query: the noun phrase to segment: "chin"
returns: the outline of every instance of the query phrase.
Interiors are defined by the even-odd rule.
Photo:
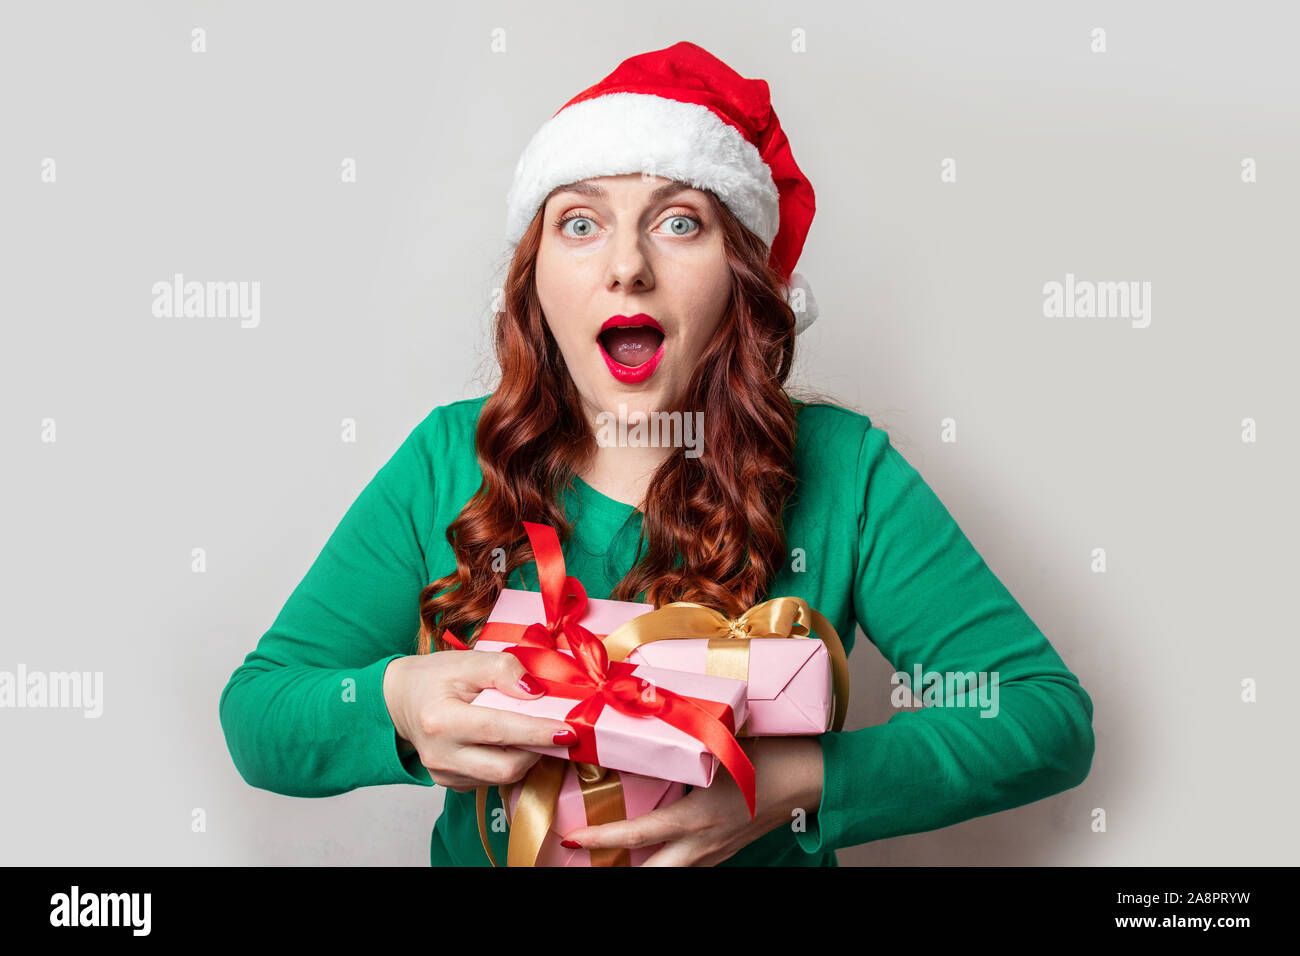
[[[655,410],[658,406],[658,392],[641,386],[635,387],[621,386],[615,382],[608,387],[602,388],[596,394],[595,409],[596,413],[606,413],[616,416],[620,415],[620,404],[624,414],[645,413]]]

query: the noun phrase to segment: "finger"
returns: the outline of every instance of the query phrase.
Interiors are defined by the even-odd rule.
[[[565,721],[511,712],[484,706],[467,705],[452,708],[449,723],[453,737],[470,744],[487,745],[502,747],[545,747],[568,746],[577,741],[577,734]],[[557,741],[556,734],[564,735]]]
[[[640,866],[647,867],[680,867],[696,865],[696,855],[698,851],[692,850],[693,844],[687,839],[668,841],[661,848],[650,855]]]
[[[671,808],[662,808],[633,818],[595,826],[587,826],[576,828],[563,835],[563,839],[580,844],[583,849],[613,848],[636,848],[655,844],[689,835],[688,831],[667,812]]]
[[[458,675],[463,685],[462,697],[466,700],[472,700],[482,689],[493,688],[511,697],[532,699],[541,695],[540,685],[535,682],[529,683],[520,681],[528,675],[523,665],[514,655],[502,652],[470,651],[461,653],[458,662],[460,671]]]
[[[457,754],[458,771],[468,777],[478,785],[499,785],[518,782],[540,757],[538,753],[510,748],[470,745],[461,747]]]
[[[480,783],[457,773],[438,771],[430,771],[430,776],[436,784],[458,793],[463,793],[476,788],[475,787]]]

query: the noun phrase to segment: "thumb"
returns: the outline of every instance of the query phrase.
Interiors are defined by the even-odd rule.
[[[544,693],[541,683],[528,674],[523,664],[512,654],[500,652],[480,652],[492,660],[485,662],[486,667],[482,677],[482,687],[491,687],[508,696],[525,699],[536,698]]]

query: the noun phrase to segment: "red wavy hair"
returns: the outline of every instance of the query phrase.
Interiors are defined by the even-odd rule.
[[[701,356],[682,403],[683,412],[703,411],[705,453],[696,458],[670,454],[652,477],[644,503],[637,562],[609,596],[617,600],[644,600],[657,606],[676,600],[696,601],[735,616],[762,599],[785,556],[784,504],[795,487],[793,464],[797,412],[785,384],[793,365],[796,316],[784,298],[784,281],[768,262],[768,249],[710,192],[705,191],[723,231],[725,253],[732,275],[732,296],[717,333]],[[482,408],[474,442],[484,481],[445,532],[455,556],[456,570],[421,589],[418,654],[447,648],[440,636],[447,627],[468,643],[476,637],[512,570],[535,559],[520,520],[552,524],[563,544],[572,533],[558,496],[597,448],[595,435],[580,414],[581,400],[541,310],[535,284],[535,263],[543,228],[544,203],[513,253],[505,284],[503,309],[495,314],[494,344],[502,378]],[[505,571],[492,571],[492,551],[505,548]]]

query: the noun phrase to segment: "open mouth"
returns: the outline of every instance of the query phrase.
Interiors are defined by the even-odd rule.
[[[616,363],[627,368],[637,368],[648,362],[660,348],[664,339],[664,332],[647,325],[610,328],[599,334],[598,339],[605,354]]]
[[[642,312],[632,316],[618,315],[612,316],[604,322],[597,338],[602,357],[611,375],[622,384],[633,385],[644,383],[653,375],[665,356],[665,331],[653,317]]]

